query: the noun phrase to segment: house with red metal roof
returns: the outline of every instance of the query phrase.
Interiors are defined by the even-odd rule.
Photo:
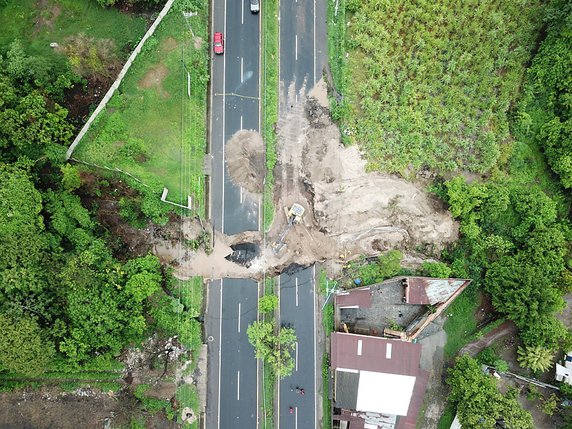
[[[335,410],[333,419],[340,422],[340,428],[355,429],[355,428],[414,429],[427,384],[429,373],[420,368],[421,348],[420,344],[393,339],[336,332],[331,335],[331,366],[334,377],[333,395]]]
[[[417,277],[403,277],[388,280],[379,284],[341,291],[335,297],[335,331],[331,337],[331,364],[333,411],[332,418],[340,429],[415,429],[430,372],[420,367],[422,345],[417,342],[417,337],[470,284],[471,280],[461,279],[440,279]]]

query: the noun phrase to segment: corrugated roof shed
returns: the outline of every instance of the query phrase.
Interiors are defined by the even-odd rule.
[[[448,299],[469,280],[459,279],[442,279],[418,277],[407,277],[408,285],[407,302],[410,304],[416,304],[433,305],[444,302]]]
[[[353,289],[346,291],[337,294],[335,298],[336,302],[336,306],[339,308],[351,308],[355,307],[364,308],[371,308],[372,298],[371,291],[369,287],[364,287],[366,288]]]

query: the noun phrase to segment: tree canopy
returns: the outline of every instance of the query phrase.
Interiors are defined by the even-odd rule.
[[[505,395],[498,391],[495,378],[484,373],[477,361],[465,355],[457,358],[455,366],[448,370],[447,382],[451,388],[449,399],[457,406],[457,414],[462,427],[473,428],[480,427],[495,428],[498,420],[504,420],[507,429],[534,429],[531,414],[521,408],[516,398],[516,392],[512,391]]]

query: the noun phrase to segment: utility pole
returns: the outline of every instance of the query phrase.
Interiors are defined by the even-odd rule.
[[[191,27],[191,25],[188,18],[198,15],[198,12],[182,12],[183,15],[188,26],[192,36],[195,37],[194,33]]]
[[[322,312],[323,310],[327,304],[330,298],[333,293],[338,291],[339,290],[337,284],[337,282],[333,282],[333,286],[331,290],[329,287],[329,280],[326,280],[327,283],[326,288],[327,297],[322,306]]]

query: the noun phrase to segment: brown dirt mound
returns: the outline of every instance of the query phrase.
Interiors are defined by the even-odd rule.
[[[243,187],[248,191],[254,193],[261,193],[263,189],[263,182],[265,170],[264,145],[263,140],[259,133],[252,131],[243,130],[236,133],[226,144],[225,149],[228,169],[231,179],[238,185]]]
[[[168,98],[169,94],[163,87],[163,81],[168,74],[168,70],[166,66],[162,64],[157,64],[149,70],[147,72],[144,76],[138,83],[138,88],[145,89],[156,88],[157,91],[160,97],[164,98]]]

